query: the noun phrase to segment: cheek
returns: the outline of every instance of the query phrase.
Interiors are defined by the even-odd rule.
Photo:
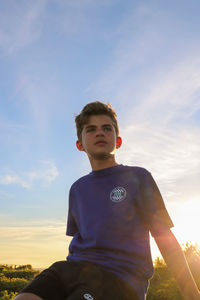
[[[83,137],[82,142],[83,147],[86,148],[90,143],[90,137],[87,136],[87,138],[85,137]]]
[[[112,143],[116,143],[117,139],[115,134],[113,132],[112,134],[110,134],[109,138],[114,142]]]

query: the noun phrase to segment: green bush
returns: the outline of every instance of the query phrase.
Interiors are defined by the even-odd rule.
[[[18,294],[16,293],[11,292],[10,294],[7,290],[6,290],[2,291],[0,293],[0,299],[3,300],[10,300],[14,299],[14,297]]]
[[[29,280],[33,279],[35,275],[39,273],[38,271],[30,270],[7,270],[3,272],[4,276],[11,279],[14,278],[23,278]]]
[[[0,278],[0,291],[8,290],[6,291],[11,292],[18,292],[24,288],[28,283],[29,281],[25,279],[21,278],[11,278],[13,279],[6,278],[5,276]]]
[[[0,300],[12,300],[18,292],[22,290],[39,272],[33,269],[31,265],[16,266],[0,265]],[[157,258],[154,262],[154,266],[155,270],[153,278],[151,280],[146,300],[183,300],[175,280],[172,276],[167,267],[163,259]],[[200,290],[200,251],[197,246],[190,243],[186,243],[183,247],[184,252],[192,273],[197,284]]]
[[[34,270],[31,265],[27,265],[17,266],[0,265],[0,299],[3,300],[9,299],[13,299],[15,294],[22,290],[38,273],[39,275],[39,271]]]
[[[154,275],[151,280],[150,285],[147,296],[147,300],[184,300],[180,292],[177,284],[175,280],[169,271],[169,270],[164,261],[158,257],[154,262],[154,269],[155,267]],[[200,289],[200,251],[197,246],[190,243],[186,243],[183,247],[183,250],[187,261],[191,271],[199,289]]]

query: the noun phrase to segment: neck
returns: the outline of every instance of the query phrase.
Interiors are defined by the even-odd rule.
[[[90,163],[93,171],[95,171],[111,167],[116,166],[119,164],[116,162],[114,157],[111,159],[112,158],[104,160],[90,159]]]

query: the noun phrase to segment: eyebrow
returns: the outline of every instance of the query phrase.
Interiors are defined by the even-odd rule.
[[[112,127],[114,125],[110,124],[106,124],[102,125],[104,127],[108,126]]]
[[[94,125],[86,125],[85,129],[91,128],[95,128],[98,126]],[[103,124],[102,127],[112,127],[112,124]]]

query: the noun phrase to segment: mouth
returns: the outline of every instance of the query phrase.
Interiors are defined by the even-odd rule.
[[[96,145],[104,145],[108,143],[104,141],[103,141],[99,141],[94,144]]]

